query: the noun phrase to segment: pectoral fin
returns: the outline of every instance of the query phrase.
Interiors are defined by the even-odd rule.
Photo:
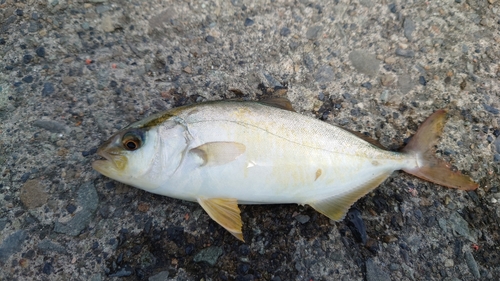
[[[388,172],[378,176],[358,187],[344,194],[334,196],[327,198],[317,200],[308,204],[312,207],[317,211],[323,214],[333,220],[338,221],[342,220],[349,209],[356,201],[374,189],[382,183],[392,172]]]
[[[242,231],[242,224],[239,207],[238,207],[236,199],[228,198],[198,198],[197,201],[208,214],[212,219],[218,223],[227,230],[233,235],[240,240],[244,242]]]
[[[203,165],[222,165],[230,162],[236,159],[246,151],[245,145],[240,143],[234,142],[210,142],[199,146],[190,150],[190,152],[195,154],[199,156],[203,161]]]

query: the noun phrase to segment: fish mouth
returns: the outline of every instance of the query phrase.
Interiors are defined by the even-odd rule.
[[[124,170],[127,164],[127,157],[119,154],[117,154],[99,149],[97,152],[97,154],[105,159],[95,160],[92,164],[93,169],[106,176],[110,177]]]

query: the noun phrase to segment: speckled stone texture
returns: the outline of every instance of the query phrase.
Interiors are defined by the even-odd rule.
[[[44,1],[0,0],[0,280],[457,280],[500,280],[500,0],[374,1],[275,0],[271,1],[50,0]],[[398,172],[355,204],[344,221],[334,223],[307,206],[285,205],[241,206],[246,244],[240,242],[213,221],[197,204],[149,194],[103,177],[90,168],[98,146],[114,132],[133,121],[165,109],[198,102],[230,98],[261,99],[271,95],[286,95],[298,112],[366,134],[391,149],[399,149],[434,110],[447,108],[450,116],[436,154],[481,183],[478,191],[466,192],[447,189]]]

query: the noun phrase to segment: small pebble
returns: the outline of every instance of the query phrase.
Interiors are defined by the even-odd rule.
[[[406,18],[403,23],[404,33],[405,37],[410,41],[412,41],[413,37],[412,34],[416,28],[416,26],[414,22],[409,18]]]
[[[42,271],[45,274],[50,275],[52,273],[53,269],[52,263],[48,262],[44,264]]]
[[[357,209],[355,208],[351,208],[347,214],[345,220],[347,225],[351,231],[351,232],[357,241],[363,243],[361,244],[366,244],[368,238],[366,230],[366,227],[363,220],[361,216],[361,212]]]
[[[6,44],[6,40],[4,38],[0,38],[0,45],[5,45]]]
[[[369,90],[372,89],[372,84],[369,82],[365,82],[361,84],[361,86]]]
[[[32,83],[33,81],[33,77],[30,75],[23,77],[22,80],[24,83]]]
[[[66,206],[66,210],[69,211],[67,212],[71,214],[75,212],[77,208],[74,204],[69,204]]]
[[[500,153],[499,155],[498,153],[494,155],[494,160],[493,158],[494,162],[498,162],[496,163],[500,162]]]
[[[311,26],[306,32],[306,38],[310,40],[313,40],[318,38],[321,36],[323,28],[321,27],[323,26]]]
[[[194,256],[193,260],[196,262],[207,262],[209,265],[214,266],[217,262],[218,258],[223,254],[223,251],[221,247],[215,246],[211,246],[203,249]]]
[[[406,50],[399,48],[397,48],[395,53],[399,56],[406,57],[410,58],[415,56],[415,55],[414,51],[410,50]]]
[[[385,90],[381,93],[380,98],[381,102],[385,103],[385,101],[386,103],[389,97],[389,90]]]
[[[205,38],[205,41],[209,43],[213,43],[215,40],[215,38],[213,36],[209,35]]]
[[[17,9],[15,12],[17,16],[23,16],[24,14],[23,10],[21,9]]]
[[[289,28],[285,27],[283,27],[280,31],[280,35],[284,37],[289,36],[291,34],[291,30]]]
[[[124,277],[132,275],[134,272],[134,270],[128,265],[124,266],[126,267],[121,268],[115,272],[109,275],[109,277]]]
[[[397,8],[396,4],[392,3],[393,4],[389,4],[388,7],[391,12],[391,13],[395,13],[397,12]]]
[[[296,217],[295,215],[295,219],[300,223],[303,224],[307,223],[310,219],[311,218],[307,215],[297,215]]]
[[[385,59],[384,62],[388,64],[394,64],[396,61],[397,60],[393,57],[389,57]]]
[[[45,48],[43,47],[38,47],[35,51],[37,55],[37,56],[41,57],[45,57]]]
[[[495,115],[500,113],[499,109],[496,108],[492,106],[485,104],[483,104],[484,109],[489,112],[493,114],[495,114]]]
[[[28,55],[24,55],[23,58],[23,63],[26,64],[30,63],[32,61],[33,57],[32,55],[26,54]]]
[[[53,93],[54,93],[55,90],[53,84],[49,82],[45,82],[47,83],[44,83],[42,92],[42,96],[47,96]]]
[[[252,19],[248,18],[246,18],[244,24],[245,27],[251,26],[255,23],[254,22]]]
[[[420,76],[419,79],[419,83],[424,86],[426,86],[427,82],[424,76]]]

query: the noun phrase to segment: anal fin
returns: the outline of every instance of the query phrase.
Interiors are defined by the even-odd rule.
[[[382,183],[392,172],[387,172],[380,175],[357,187],[346,193],[322,199],[317,200],[307,204],[312,207],[317,211],[323,214],[331,219],[335,221],[339,221],[343,219],[351,206],[359,199],[374,189]]]
[[[242,231],[242,223],[240,214],[240,210],[237,203],[237,200],[232,198],[198,198],[197,201],[208,214],[211,218],[227,230],[233,235],[240,240],[244,242]]]

